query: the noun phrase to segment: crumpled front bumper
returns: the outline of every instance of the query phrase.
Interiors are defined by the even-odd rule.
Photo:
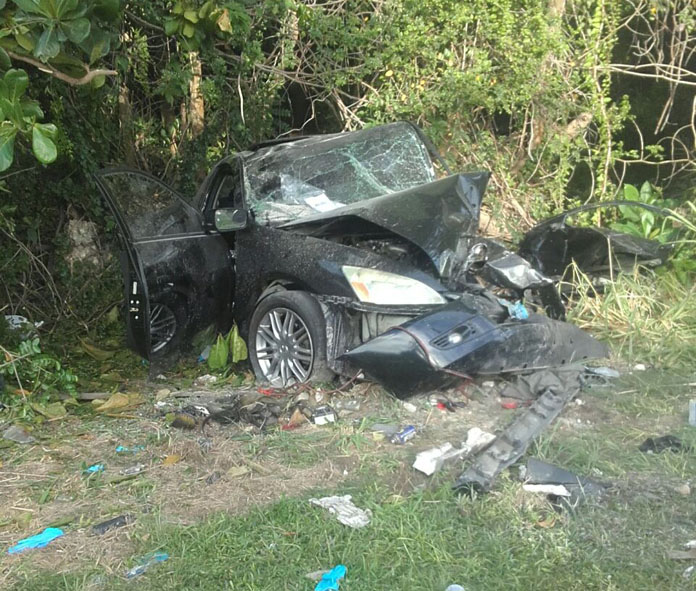
[[[498,324],[457,301],[409,321],[378,336],[341,355],[338,359],[360,369],[399,398],[405,398],[418,392],[443,386],[453,374],[482,375],[531,370],[564,365],[608,356],[607,347],[574,325],[534,314],[524,321],[511,320]]]

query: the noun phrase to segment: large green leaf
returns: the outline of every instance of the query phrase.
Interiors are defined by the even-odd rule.
[[[23,70],[19,69],[10,69],[5,74],[3,78],[7,88],[6,98],[11,102],[16,102],[24,93],[28,87],[29,81],[27,73]]]
[[[79,0],[54,0],[49,3],[56,9],[54,15],[57,19],[61,19],[66,17],[71,11],[75,10],[78,6]]]
[[[35,14],[39,14],[47,16],[42,8],[39,0],[12,0],[19,8],[25,12]]]
[[[8,69],[11,68],[11,61],[5,49],[0,47],[0,68],[4,69]],[[2,0],[0,0],[1,3]]]
[[[55,57],[60,52],[60,45],[57,33],[54,28],[47,28],[41,35],[34,51],[35,56],[43,61],[47,61]]]
[[[6,0],[0,0],[0,10],[4,8],[6,4]]]
[[[229,351],[230,350],[232,357],[232,362],[235,363],[246,360],[248,357],[248,352],[246,344],[243,338],[239,334],[238,328],[235,324],[228,334]]]
[[[34,154],[38,160],[44,164],[48,164],[56,160],[57,154],[57,149],[55,143],[51,140],[49,136],[55,133],[56,129],[54,125],[50,124],[40,124],[36,123],[32,130],[32,146]]]
[[[638,189],[634,185],[628,184],[624,184],[623,189],[624,199],[638,201],[640,196]]]
[[[229,354],[229,351],[227,339],[223,338],[222,335],[219,335],[215,343],[212,347],[208,359],[208,364],[211,370],[216,370],[221,369],[227,366]]]
[[[36,43],[34,38],[28,35],[20,33],[16,33],[14,36],[15,40],[19,46],[26,50],[26,51],[31,52],[35,49]]]
[[[92,27],[90,34],[79,46],[89,55],[89,63],[91,64],[108,54],[110,48],[111,38],[107,33],[100,29]]]
[[[68,39],[74,43],[80,43],[88,37],[91,28],[90,21],[86,18],[80,18],[73,20],[61,23],[61,28],[68,38]]]
[[[37,101],[27,99],[23,99],[20,103],[24,116],[32,118],[36,120],[43,118],[44,114]]]
[[[164,25],[165,35],[169,36],[173,35],[178,32],[179,24],[179,20],[175,18],[169,18],[165,20]]]
[[[17,130],[10,122],[4,122],[0,127],[0,172],[7,170],[12,165],[14,154],[14,142]]]

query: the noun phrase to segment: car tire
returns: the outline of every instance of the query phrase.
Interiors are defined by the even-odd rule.
[[[180,345],[185,336],[183,328],[186,322],[186,308],[182,297],[172,293],[159,295],[150,304],[150,353],[152,359],[160,359],[167,356]]]
[[[261,300],[257,306],[250,321],[248,342],[249,356],[252,367],[258,380],[276,387],[287,387],[297,383],[326,381],[333,378],[334,374],[328,367],[326,357],[327,346],[326,337],[326,325],[323,312],[317,300],[307,292],[299,291],[283,291],[271,294]]]

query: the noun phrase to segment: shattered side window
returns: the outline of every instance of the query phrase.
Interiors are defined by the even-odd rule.
[[[387,194],[409,189],[436,180],[433,165],[426,147],[413,127],[403,122],[356,132],[274,146],[261,151],[246,162],[247,203],[260,219],[270,222],[290,221],[313,213],[329,211],[345,205]]]
[[[120,172],[103,173],[100,178],[114,204],[121,214],[134,240],[167,235],[182,234],[199,231],[201,226],[196,212],[168,187],[155,179],[135,172]]]

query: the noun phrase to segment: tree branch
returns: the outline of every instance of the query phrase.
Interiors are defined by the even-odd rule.
[[[118,73],[114,70],[102,69],[90,70],[87,67],[87,73],[80,78],[76,78],[64,73],[50,65],[30,57],[17,54],[11,51],[6,51],[11,59],[26,63],[34,66],[44,72],[73,86],[78,86],[87,84],[92,81],[95,77],[102,75],[107,76],[116,76]]]

